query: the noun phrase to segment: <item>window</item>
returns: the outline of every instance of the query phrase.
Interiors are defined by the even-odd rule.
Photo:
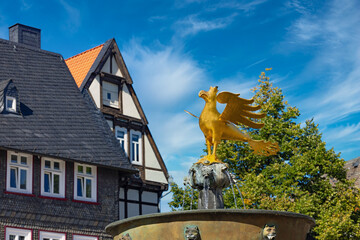
[[[65,234],[64,233],[48,232],[40,231],[39,234],[39,240],[66,240]]]
[[[77,235],[73,235],[73,240],[98,240],[98,237],[93,236]]]
[[[8,151],[7,162],[7,190],[13,192],[27,193],[30,194],[32,193],[32,164],[33,160],[31,155],[19,153]]]
[[[131,146],[130,147],[130,158],[133,164],[142,164],[142,135],[140,132],[131,130],[130,135]]]
[[[96,202],[96,193],[97,189],[96,174],[97,168],[94,166],[87,165],[83,164],[79,164],[75,163],[74,165],[75,169],[74,174],[75,172],[74,190],[75,188],[74,195],[74,199],[77,200]]]
[[[32,238],[32,231],[28,229],[24,229],[16,228],[5,227],[5,240],[31,240]]]
[[[119,108],[119,92],[118,85],[103,81],[102,83],[103,103],[104,105],[116,108]]]
[[[16,112],[16,98],[8,96],[6,96],[6,109],[7,111]]]
[[[41,195],[45,196],[56,197],[64,198],[65,196],[65,162],[61,160],[57,160],[45,158],[42,158],[41,165]]]
[[[119,141],[121,146],[125,152],[126,154],[128,150],[127,141],[127,129],[125,128],[121,128],[117,126],[115,128],[115,133],[116,137]]]

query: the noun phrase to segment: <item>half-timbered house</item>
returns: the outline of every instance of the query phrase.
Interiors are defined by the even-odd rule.
[[[148,121],[138,99],[133,86],[133,81],[130,75],[117,45],[115,39],[111,39],[102,44],[65,60],[73,76],[80,91],[88,91],[97,108],[103,113],[111,129],[131,162],[139,171],[139,178],[122,178],[120,182],[122,186],[120,189],[120,219],[138,215],[159,212],[158,205],[161,195],[159,194],[167,188],[168,173],[162,158],[148,127]]]

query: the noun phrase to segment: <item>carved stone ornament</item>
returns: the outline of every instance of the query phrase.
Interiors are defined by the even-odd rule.
[[[262,229],[260,239],[263,240],[275,240],[276,234],[276,225],[272,224],[265,224],[264,228]]]
[[[184,239],[187,240],[201,240],[200,232],[198,227],[195,225],[188,225],[190,226],[186,226],[184,230]]]
[[[121,235],[123,236],[119,239],[122,240],[132,240],[132,239],[129,234],[128,232],[127,234]]]

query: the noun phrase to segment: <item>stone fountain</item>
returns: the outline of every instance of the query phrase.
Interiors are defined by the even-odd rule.
[[[208,155],[202,158],[190,168],[186,181],[192,188],[199,191],[198,210],[194,210],[165,213],[152,214],[134,217],[112,223],[106,227],[106,231],[113,236],[115,240],[196,240],[305,240],[310,230],[315,224],[314,219],[305,215],[289,212],[262,210],[230,209],[224,209],[222,190],[235,182],[228,170],[227,165],[219,160],[216,155],[216,149],[221,140],[237,140],[248,142],[256,154],[268,156],[276,154],[279,150],[277,143],[251,139],[247,134],[239,130],[235,124],[241,123],[253,128],[261,128],[263,124],[250,120],[250,118],[258,119],[263,118],[264,114],[254,113],[261,106],[252,106],[253,101],[241,98],[236,94],[225,92],[218,93],[217,87],[210,87],[209,91],[200,91],[199,96],[205,100],[205,106],[199,118],[199,125],[204,134],[207,143]],[[216,102],[228,104],[221,115],[216,109]]]

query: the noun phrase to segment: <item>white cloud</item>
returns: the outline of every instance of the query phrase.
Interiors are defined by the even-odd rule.
[[[20,1],[21,3],[20,9],[23,11],[28,11],[32,6],[32,4],[25,0],[22,0]]]
[[[194,35],[200,32],[206,32],[214,30],[226,28],[228,26],[232,23],[237,15],[236,13],[226,17],[218,18],[210,20],[202,20],[198,18],[198,15],[191,15],[179,21],[175,24],[175,26],[180,36],[184,37],[190,35]]]
[[[215,9],[222,8],[228,8],[232,9],[241,10],[244,12],[248,12],[254,10],[257,6],[266,2],[268,1],[266,0],[261,0],[243,1],[234,1],[224,0],[226,1],[221,1],[214,5]]]
[[[360,135],[360,123],[356,123],[358,124],[348,124],[344,126],[334,127],[336,128],[328,129],[326,132],[326,136],[328,140],[338,140],[336,141],[343,140],[353,140],[351,136],[355,134],[358,135]]]
[[[162,114],[161,116],[163,124],[154,126],[153,130],[156,131],[157,141],[162,153],[165,157],[167,159],[171,160],[171,156],[175,154],[189,154],[192,149],[198,147],[200,152],[202,150],[204,139],[203,135],[199,128],[198,124],[198,120],[184,112],[181,112],[173,115],[169,114]]]
[[[133,40],[125,47],[123,53],[133,78],[135,86],[141,86],[140,90],[142,98],[144,102],[151,102],[151,104],[160,107],[168,106],[179,102],[187,96],[194,94],[195,90],[204,79],[204,72],[192,58],[186,54],[181,52],[181,50],[171,46],[160,46],[159,49],[151,49],[148,47],[142,45],[137,41]]]
[[[324,135],[324,140],[336,149],[342,151],[345,157],[351,158],[355,155],[346,149],[354,148],[360,140],[360,125],[355,120],[360,111],[360,44],[360,29],[355,26],[360,26],[360,17],[358,10],[360,6],[358,1],[352,0],[347,1],[333,0],[322,6],[321,12],[319,9],[312,9],[298,1],[294,1],[296,6],[296,11],[302,14],[293,24],[289,29],[288,42],[295,50],[308,50],[307,47],[311,46],[313,58],[308,62],[303,70],[299,74],[295,80],[300,83],[304,84],[308,87],[305,92],[306,98],[300,101],[300,109],[306,119],[314,116],[315,122],[319,123]]]
[[[65,11],[65,12],[67,16],[66,21],[64,21],[66,29],[71,32],[76,32],[79,28],[81,24],[81,17],[79,9],[71,5],[65,0],[58,0],[58,1]]]
[[[297,20],[291,28],[291,39],[300,46],[308,44],[315,44],[319,45],[314,57],[307,65],[302,74],[323,84],[317,88],[308,90],[312,92],[312,96],[303,102],[303,106],[311,113],[315,114],[315,120],[324,124],[330,124],[346,117],[352,114],[360,111],[360,81],[357,80],[360,78],[360,45],[358,44],[360,39],[360,29],[353,26],[360,26],[360,15],[356,13],[359,6],[358,1],[342,1],[334,0],[329,4],[329,8],[321,15],[304,14],[301,18]]]

